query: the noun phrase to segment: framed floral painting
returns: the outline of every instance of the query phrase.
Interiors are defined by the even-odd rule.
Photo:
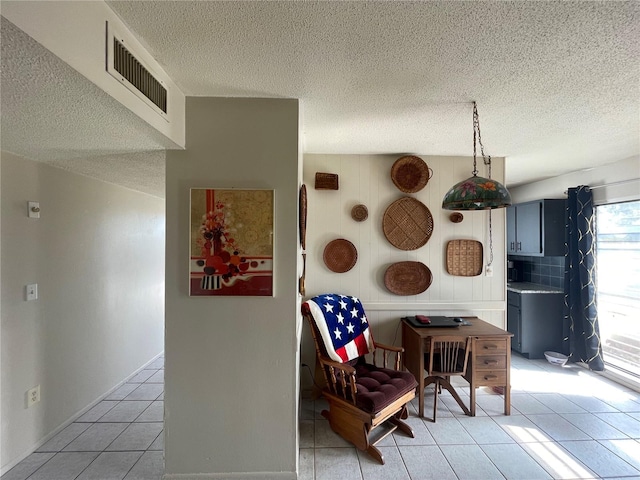
[[[273,241],[274,219],[274,190],[206,189],[191,189],[190,216],[190,271],[189,290],[191,296],[273,296]]]

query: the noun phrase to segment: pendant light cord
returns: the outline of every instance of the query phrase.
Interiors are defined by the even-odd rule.
[[[488,266],[492,265],[493,259],[494,258],[493,251],[492,230],[492,211],[493,210],[489,209],[489,252],[490,250],[489,259],[487,266]]]
[[[473,105],[473,118],[474,140],[473,150],[474,154],[474,167],[473,176],[477,175],[476,158],[476,138],[478,143],[480,147],[480,151],[483,158],[484,165],[488,167],[488,178],[491,179],[491,156],[485,155],[484,149],[481,138],[481,134],[479,120],[479,114],[478,114],[476,102],[474,100]]]
[[[481,139],[481,135],[479,121],[479,117],[475,100],[473,103],[473,116],[474,138],[473,152],[474,158],[474,168],[473,175],[476,176],[478,172],[476,165],[476,138],[478,143],[480,146],[480,151],[483,158],[483,163],[488,169],[488,178],[491,179],[491,157],[486,155],[485,154],[483,145]],[[494,258],[493,251],[492,226],[492,216],[491,209],[489,209],[489,260],[486,266],[491,266]]]

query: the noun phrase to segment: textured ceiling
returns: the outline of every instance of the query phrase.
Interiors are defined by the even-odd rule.
[[[54,166],[154,195],[163,197],[165,190],[165,149],[172,144],[166,138],[58,58],[2,17],[0,33],[1,125],[1,149],[30,159],[44,162]]]
[[[282,97],[302,99],[305,153],[418,153],[428,155],[472,155],[471,100],[477,101],[484,145],[488,154],[507,157],[507,185],[511,186],[555,175],[609,163],[640,154],[640,2],[445,1],[441,2],[320,2],[116,1],[107,3],[118,14],[186,95]],[[138,142],[150,144],[140,150],[156,150],[161,142],[146,133]],[[3,34],[3,90],[5,59]],[[86,99],[96,104],[106,100]]]

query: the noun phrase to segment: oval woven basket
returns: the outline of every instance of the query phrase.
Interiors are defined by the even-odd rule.
[[[384,276],[384,284],[389,291],[397,295],[415,295],[426,291],[429,287],[432,281],[432,274],[429,268],[421,262],[411,261],[405,261],[392,264],[386,269]]]
[[[391,179],[398,189],[405,193],[414,193],[419,191],[425,187],[429,180],[432,174],[432,170],[427,165],[420,157],[414,156],[403,156],[395,161],[391,169]]]
[[[387,207],[383,217],[383,232],[388,241],[397,248],[403,250],[414,250],[421,247],[427,243],[433,231],[433,218],[427,206],[418,200],[411,197],[404,197],[395,201]]]
[[[332,271],[336,273],[343,273],[352,269],[355,265],[357,261],[357,249],[351,242],[345,239],[337,239],[328,243],[325,247],[323,254],[323,259],[326,266]]]

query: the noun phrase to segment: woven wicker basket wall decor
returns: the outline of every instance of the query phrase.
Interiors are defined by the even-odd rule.
[[[339,179],[338,174],[318,172],[316,172],[315,177],[315,189],[320,190],[339,190]]]
[[[427,290],[431,284],[432,280],[432,274],[429,268],[421,262],[411,261],[406,261],[393,264],[386,269],[384,276],[384,284],[389,291],[397,295],[416,295]]]
[[[459,276],[477,276],[481,274],[483,263],[483,247],[480,241],[473,240],[452,240],[447,243],[446,252],[446,261],[447,271],[450,275]]]
[[[368,217],[368,210],[366,206],[362,204],[358,204],[353,207],[351,211],[351,215],[354,220],[360,222],[365,221]]]
[[[421,158],[416,156],[403,156],[395,161],[391,169],[391,179],[398,189],[405,193],[414,193],[419,191],[425,187],[431,177],[433,172]]]
[[[433,218],[428,208],[421,202],[411,197],[404,197],[395,201],[387,207],[383,217],[383,232],[388,241],[397,248],[403,250],[414,250],[421,247],[427,243],[433,231]]]
[[[336,239],[326,244],[323,254],[323,260],[328,269],[337,273],[343,273],[352,269],[355,265],[357,261],[357,249],[351,242],[345,239]]]
[[[300,237],[301,247],[304,251],[306,248],[306,240],[307,218],[307,194],[306,185],[302,184],[299,194],[299,233]]]

